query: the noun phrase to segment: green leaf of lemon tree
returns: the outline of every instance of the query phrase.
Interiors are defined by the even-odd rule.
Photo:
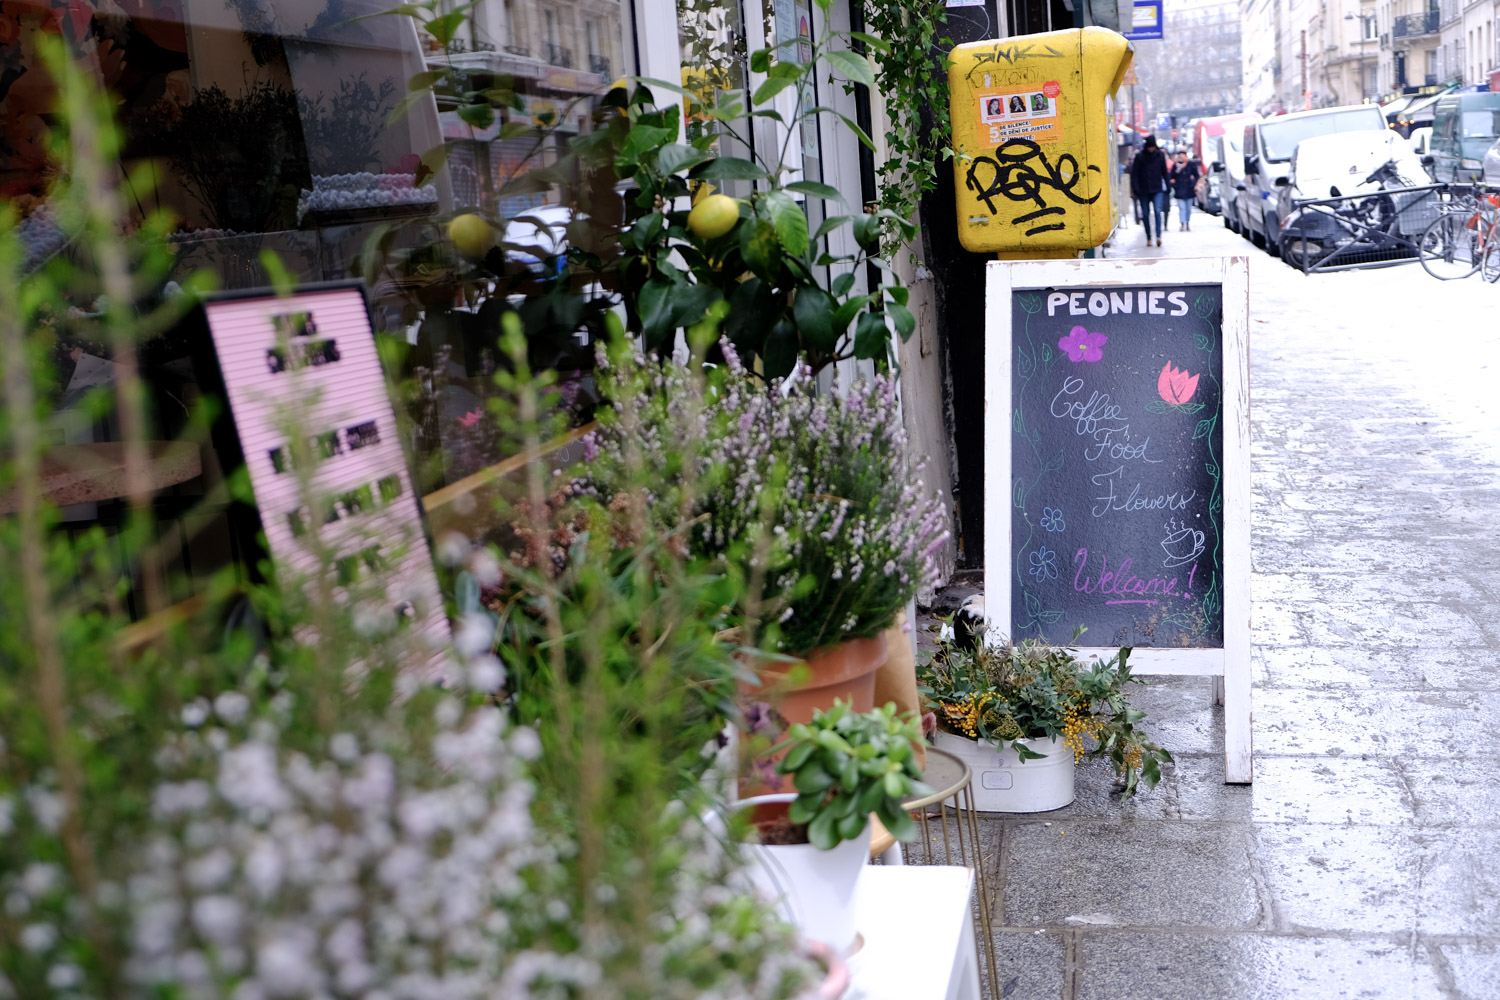
[[[774,281],[779,267],[780,249],[776,231],[771,224],[763,220],[756,220],[753,225],[743,223],[740,227],[740,246],[741,254],[747,265],[754,273],[768,281]]]
[[[711,161],[693,168],[688,176],[696,180],[757,180],[767,176],[765,170],[751,161],[734,157],[719,157]]]
[[[711,154],[699,151],[682,144],[672,143],[661,148],[657,156],[657,168],[663,175],[694,167],[712,158]]]
[[[815,286],[798,288],[793,304],[793,315],[804,340],[813,347],[822,351],[831,351],[837,344],[839,331],[835,330],[834,321],[836,302],[829,293]]]
[[[791,196],[782,191],[772,191],[765,196],[764,203],[769,211],[770,218],[782,247],[787,253],[799,257],[807,252],[810,242],[807,220],[801,208]]]
[[[833,50],[826,53],[826,58],[832,66],[853,82],[873,87],[875,83],[875,71],[868,58],[860,54],[847,50]]]
[[[875,312],[860,313],[857,323],[854,345],[855,356],[860,359],[884,360],[887,356],[888,331],[884,319],[884,314]]]
[[[784,190],[823,199],[845,201],[844,196],[835,188],[829,185],[812,181],[797,181],[785,186]]]
[[[790,319],[783,317],[772,328],[766,339],[762,354],[765,376],[769,379],[783,378],[791,372],[795,366],[799,350],[796,328]]]

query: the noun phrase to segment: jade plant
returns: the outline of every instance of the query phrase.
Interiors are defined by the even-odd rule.
[[[806,841],[824,851],[862,835],[873,813],[897,840],[908,841],[916,837],[917,827],[902,803],[927,791],[914,748],[922,741],[920,724],[913,716],[899,717],[893,703],[859,714],[846,702],[836,700],[832,709],[816,711],[810,724],[795,724],[788,728],[788,739],[774,750],[786,752],[776,766],[777,773],[790,777],[798,795],[787,810],[789,823],[806,826]]]

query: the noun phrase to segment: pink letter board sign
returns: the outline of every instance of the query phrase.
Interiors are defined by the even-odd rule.
[[[413,483],[397,433],[395,419],[361,286],[351,285],[296,292],[290,296],[238,297],[209,301],[204,308],[231,412],[273,563],[294,573],[311,575],[320,569],[316,553],[304,542],[313,534],[336,555],[341,580],[383,583],[392,616],[403,616],[430,643],[435,656],[450,634]],[[315,519],[304,506],[289,439],[289,421],[295,421],[317,466],[311,480],[313,494],[331,498],[326,519]]]

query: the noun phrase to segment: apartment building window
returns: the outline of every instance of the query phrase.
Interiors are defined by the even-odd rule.
[[[587,61],[590,72],[606,77],[611,76],[611,63],[609,57],[602,52],[598,22],[592,18],[585,21],[585,41],[587,52]]]

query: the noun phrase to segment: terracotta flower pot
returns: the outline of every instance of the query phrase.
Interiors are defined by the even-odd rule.
[[[786,675],[799,666],[777,662],[764,662],[756,668],[762,685],[758,688],[748,687],[742,691],[758,701],[765,694],[790,724],[810,723],[815,709],[830,709],[836,699],[851,702],[855,712],[868,712],[874,707],[875,673],[886,661],[886,637],[882,634],[873,637],[848,640],[816,651],[802,660],[811,676],[799,684],[785,683]]]

